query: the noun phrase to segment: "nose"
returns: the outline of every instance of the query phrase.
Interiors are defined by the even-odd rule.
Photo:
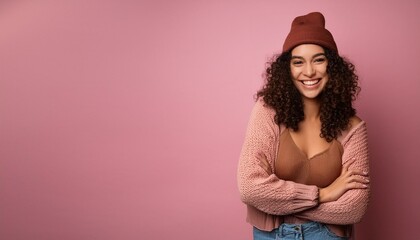
[[[313,64],[306,64],[304,71],[303,70],[304,75],[310,77],[314,75],[315,73],[315,68],[311,65]]]

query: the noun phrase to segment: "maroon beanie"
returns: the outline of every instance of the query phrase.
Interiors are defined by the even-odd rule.
[[[293,20],[290,32],[287,37],[284,43],[283,48],[283,53],[291,50],[295,47],[301,44],[309,44],[311,43],[323,46],[332,50],[338,51],[336,44],[332,35],[325,27],[325,18],[321,13],[317,12],[313,12],[306,15],[297,17]]]

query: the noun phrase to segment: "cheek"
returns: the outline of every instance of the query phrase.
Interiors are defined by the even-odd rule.
[[[292,81],[294,87],[298,89],[299,87],[299,82],[296,80],[297,79],[292,77],[291,81]]]
[[[291,67],[290,71],[292,79],[294,80],[297,79],[298,75],[299,77],[299,73],[296,68]]]
[[[326,65],[322,67],[320,71],[321,72],[322,72],[324,76],[327,75],[328,75],[327,70],[327,65]]]

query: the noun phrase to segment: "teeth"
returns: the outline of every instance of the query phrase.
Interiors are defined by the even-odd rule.
[[[317,84],[319,81],[320,80],[306,80],[308,81],[303,81],[301,82],[305,85],[309,85],[308,86]]]

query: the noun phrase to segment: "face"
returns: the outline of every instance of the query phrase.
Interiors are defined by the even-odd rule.
[[[296,87],[301,94],[303,98],[310,99],[315,99],[321,93],[325,86],[328,81],[327,67],[328,63],[324,50],[321,46],[313,44],[303,44],[294,48],[291,53],[292,56],[290,64],[291,74],[293,82]]]

